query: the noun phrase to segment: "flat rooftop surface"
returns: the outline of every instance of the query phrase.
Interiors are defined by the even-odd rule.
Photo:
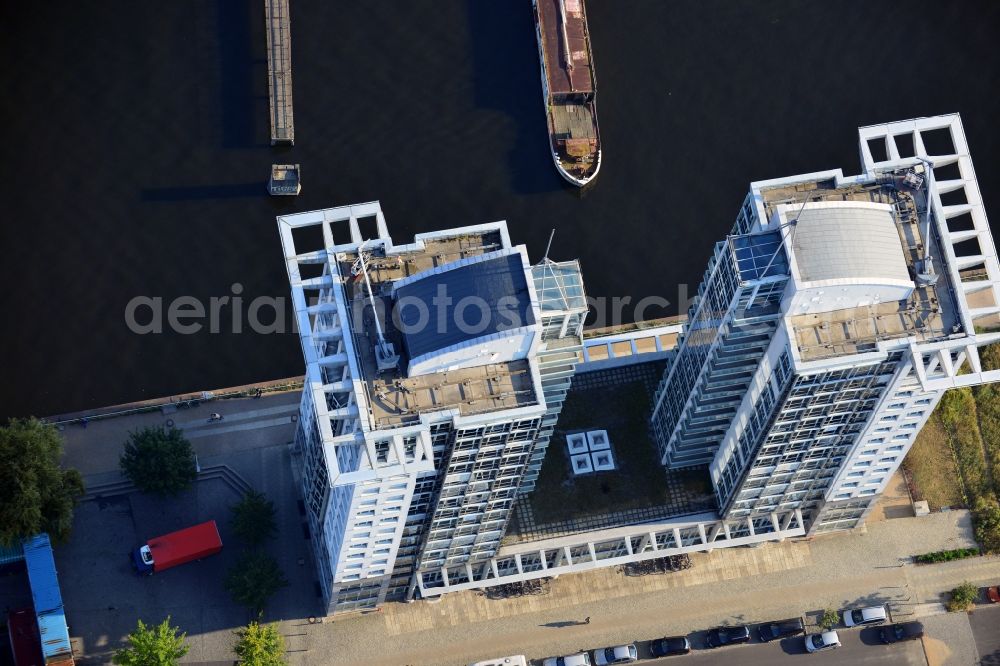
[[[944,338],[947,334],[940,306],[927,289],[917,289],[909,300],[888,302],[821,313],[795,315],[790,319],[802,360],[815,360],[835,356],[864,353],[876,350],[879,341],[915,336],[919,341]]]
[[[669,472],[659,463],[656,447],[648,428],[653,390],[662,375],[665,361],[658,360],[633,365],[578,374],[568,395],[554,436],[551,440],[534,492],[517,500],[514,517],[503,540],[504,546],[578,533],[654,521],[675,516],[717,510],[707,467]],[[578,477],[573,475],[566,447],[566,434],[595,429],[607,430],[617,469]]]
[[[938,246],[933,238],[923,239],[920,232],[920,222],[924,217],[925,190],[914,190],[888,184],[854,185],[836,188],[831,180],[765,189],[761,191],[767,216],[771,216],[780,204],[800,205],[804,202],[847,201],[882,203],[892,205],[896,233],[904,259],[907,276],[916,274],[925,252],[924,242],[928,242],[939,278],[935,286],[916,287],[908,299],[820,313],[794,315],[790,319],[801,358],[806,361],[874,351],[879,341],[913,336],[922,341],[940,339],[950,335],[957,320],[957,309],[951,294],[951,286]]]
[[[486,365],[453,371],[410,377],[406,375],[407,360],[402,335],[389,316],[390,299],[380,294],[393,281],[466,258],[501,249],[502,241],[498,231],[479,234],[466,234],[425,241],[423,249],[387,257],[378,252],[372,252],[367,264],[373,293],[380,306],[379,321],[387,338],[401,358],[395,370],[379,371],[374,353],[378,334],[363,275],[344,280],[345,295],[352,311],[351,330],[362,374],[366,383],[374,428],[389,428],[416,422],[420,413],[452,409],[466,415],[537,404],[529,362],[524,360]],[[341,275],[350,276],[358,253],[343,253],[337,256]]]

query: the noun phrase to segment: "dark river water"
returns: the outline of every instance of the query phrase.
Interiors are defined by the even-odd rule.
[[[237,334],[223,324],[219,333],[136,335],[125,325],[125,305],[135,297],[225,297],[238,282],[245,300],[289,293],[274,215],[379,199],[397,243],[417,232],[503,219],[536,260],[554,227],[553,259],[580,257],[591,296],[661,296],[676,304],[679,284],[697,284],[713,243],[728,232],[751,181],[842,166],[848,175],[859,171],[856,126],[948,112],[961,111],[988,212],[1000,221],[999,129],[1000,2],[729,2],[698,0],[587,0],[599,86],[598,106],[606,159],[595,185],[583,195],[563,184],[548,158],[534,31],[529,0],[294,2],[292,20],[296,146],[282,149],[269,147],[263,2],[103,0],[99,2],[4,3],[0,20],[3,150],[0,208],[3,352],[0,415],[45,414],[300,374],[303,366],[296,335]],[[269,199],[264,189],[271,162],[300,162],[304,189],[299,198]]]

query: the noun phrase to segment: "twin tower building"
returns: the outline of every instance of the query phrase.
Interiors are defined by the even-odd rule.
[[[680,553],[851,529],[863,522],[946,389],[1000,380],[1000,370],[982,366],[978,349],[1000,339],[1000,269],[959,116],[951,115],[860,128],[861,176],[845,176],[840,169],[753,183],[728,237],[717,243],[653,401],[650,427],[665,469],[708,467],[717,503],[716,512],[502,546],[516,498],[532,492],[581,354],[588,305],[578,261],[530,261],[525,246],[512,244],[504,221],[418,235],[408,244],[394,244],[377,202],[278,217],[306,369],[294,454],[324,601],[330,614]]]

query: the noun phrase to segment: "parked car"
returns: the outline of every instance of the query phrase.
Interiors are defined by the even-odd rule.
[[[713,648],[748,642],[751,638],[748,626],[721,626],[712,629],[707,633],[706,640],[708,647]]]
[[[875,606],[864,608],[844,611],[843,616],[843,621],[846,627],[877,625],[884,623],[888,620],[888,615],[885,606]]]
[[[635,643],[631,644],[602,648],[594,651],[597,666],[607,666],[615,664],[626,664],[638,661],[638,655]]]
[[[814,653],[819,651],[823,651],[840,647],[841,643],[838,635],[836,631],[828,631],[818,634],[812,634],[805,637],[805,648],[810,653]]]
[[[543,661],[543,666],[591,666],[590,656],[588,652],[584,652],[571,655],[559,657],[551,657]]]
[[[759,638],[763,642],[794,636],[804,633],[804,624],[802,618],[791,618],[762,624],[757,627]]]
[[[673,656],[687,654],[691,651],[690,641],[684,636],[676,636],[674,637],[667,637],[653,641],[649,645],[651,653],[655,657]]]
[[[923,626],[920,622],[912,621],[883,626],[880,631],[880,635],[882,642],[888,644],[908,640],[914,640],[922,638],[923,634]]]
[[[1000,603],[1000,586],[993,586],[987,588],[987,599],[992,603]]]

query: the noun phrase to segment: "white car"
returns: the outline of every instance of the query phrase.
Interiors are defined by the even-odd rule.
[[[814,653],[820,651],[837,648],[841,646],[838,634],[834,631],[827,631],[820,634],[812,634],[805,637],[805,644],[806,650],[810,653]]]
[[[846,627],[877,625],[887,622],[888,616],[885,606],[876,606],[844,611],[843,620]]]
[[[637,650],[635,643],[631,644],[598,649],[594,651],[597,666],[607,666],[617,664],[626,664],[638,661]]]
[[[543,666],[591,666],[591,662],[589,653],[586,652],[560,657],[551,657],[543,661]]]

